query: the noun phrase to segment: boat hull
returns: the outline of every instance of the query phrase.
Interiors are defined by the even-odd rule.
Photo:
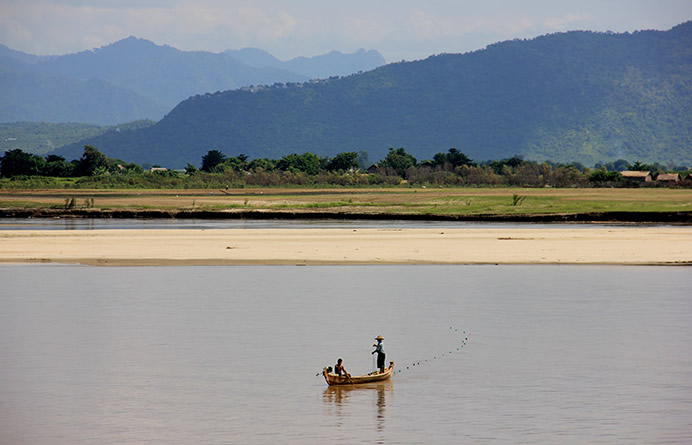
[[[329,386],[346,385],[354,385],[370,383],[384,381],[390,379],[393,373],[394,367],[394,363],[390,361],[390,366],[385,369],[383,373],[378,372],[365,375],[348,377],[344,376],[339,376],[333,373],[328,372],[327,368],[323,369],[323,375],[326,381]]]

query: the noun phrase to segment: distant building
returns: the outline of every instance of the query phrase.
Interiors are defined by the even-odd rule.
[[[656,182],[660,183],[665,184],[677,184],[680,180],[680,175],[677,173],[662,173],[657,176]]]
[[[621,171],[622,179],[634,182],[651,182],[652,180],[650,171]]]
[[[152,167],[150,170],[150,172],[167,172],[168,170],[167,168],[157,167]]]

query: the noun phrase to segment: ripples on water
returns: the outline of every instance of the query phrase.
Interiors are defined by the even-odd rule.
[[[684,267],[498,266],[199,267],[99,267],[32,265],[0,267],[0,443],[14,444],[277,443],[538,443],[549,444],[692,443],[692,274]],[[401,366],[422,361],[423,365],[396,373],[392,381],[363,388],[328,388],[321,376],[314,375],[341,355],[349,372],[357,375],[371,370],[373,338],[383,334],[387,357]],[[460,338],[450,327],[470,332],[467,344],[457,353]]]

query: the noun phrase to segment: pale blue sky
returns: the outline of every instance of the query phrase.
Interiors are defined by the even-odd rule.
[[[0,43],[31,54],[64,54],[102,46],[132,35],[185,50],[202,50],[214,52],[247,47],[261,48],[284,60],[303,55],[312,56],[334,50],[352,52],[360,48],[379,50],[388,61],[420,59],[441,52],[468,52],[502,40],[533,37],[548,33],[572,30],[585,30],[622,32],[644,29],[668,29],[675,25],[692,19],[692,0],[589,0],[571,1],[549,0],[417,0],[345,0],[333,1],[295,0],[289,1],[265,0],[0,0]]]

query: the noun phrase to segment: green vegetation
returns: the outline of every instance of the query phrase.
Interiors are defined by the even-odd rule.
[[[95,147],[86,145],[80,158],[68,162],[58,155],[49,155],[44,158],[18,149],[7,152],[0,159],[0,188],[12,189],[61,188],[86,188],[117,189],[139,188],[184,189],[232,189],[248,187],[323,186],[337,187],[370,186],[438,187],[461,186],[485,187],[512,186],[540,188],[551,187],[629,187],[658,186],[657,182],[639,183],[624,180],[619,172],[607,170],[605,166],[593,171],[579,164],[536,163],[516,157],[477,164],[455,148],[451,148],[447,153],[436,153],[432,160],[418,161],[403,148],[391,148],[388,155],[378,164],[373,165],[366,172],[359,168],[358,154],[351,152],[337,154],[334,158],[320,157],[313,153],[291,154],[276,160],[264,158],[251,160],[246,156],[229,157],[217,150],[211,150],[203,156],[200,170],[190,163],[183,172],[156,167],[146,172],[141,166],[116,159],[109,159]],[[659,164],[645,165],[638,161],[633,164],[625,164],[626,169],[649,168],[654,179],[668,169]],[[689,171],[681,171],[676,186],[687,187],[692,185]],[[526,197],[515,195],[512,206],[520,206]]]
[[[522,204],[526,198],[526,196],[522,196],[517,194],[513,194],[512,199],[512,204],[513,206],[517,206]]]
[[[409,170],[416,166],[418,162],[416,158],[406,152],[404,148],[395,149],[390,147],[389,152],[379,166],[379,167],[392,170],[399,176],[406,179],[408,176]]]
[[[94,212],[116,210],[146,211],[150,210],[228,212],[248,211],[334,214],[447,216],[586,214],[597,212],[692,212],[692,203],[687,190],[658,188],[618,189],[607,188],[594,189],[452,188],[439,189],[381,188],[280,189],[251,188],[243,190],[234,189],[230,195],[223,190],[191,190],[169,191],[143,189],[132,192],[124,190],[69,190],[5,192],[0,198],[0,208],[78,210]],[[518,198],[522,200],[521,205],[512,204]]]
[[[0,152],[18,149],[29,153],[41,155],[49,153],[62,146],[102,134],[109,127],[85,124],[55,124],[40,122],[19,122],[17,123],[0,123]]]

